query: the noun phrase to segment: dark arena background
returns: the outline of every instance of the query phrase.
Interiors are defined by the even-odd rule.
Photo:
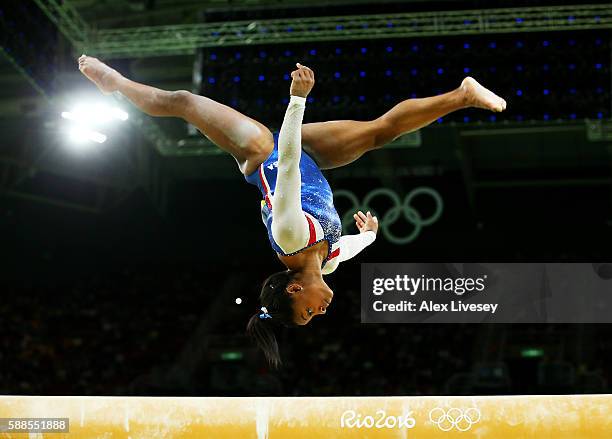
[[[612,327],[601,324],[360,324],[360,262],[595,262],[612,259],[611,8],[608,2],[546,1],[307,1],[35,0],[0,3],[0,274],[0,393],[15,395],[326,396],[609,393],[612,367]],[[219,100],[278,131],[288,102],[291,71],[297,61],[314,69],[317,82],[306,103],[305,122],[376,118],[401,100],[435,95],[456,88],[465,76],[472,76],[507,100],[507,110],[499,114],[476,109],[455,112],[341,169],[326,171],[341,217],[374,191],[384,189],[371,205],[383,222],[377,242],[328,278],[336,299],[328,315],[305,327],[277,332],[285,367],[272,371],[244,334],[248,318],[257,310],[259,289],[267,274],[283,269],[268,242],[260,217],[260,193],[244,181],[233,160],[181,120],[147,117],[124,100],[104,96],[78,71],[77,58],[82,52],[98,57],[129,78],[168,90],[187,90]],[[76,142],[63,111],[102,100],[115,103],[130,116],[100,128],[106,142]],[[412,204],[419,216],[388,213],[419,187],[430,192],[414,196]],[[351,216],[344,225],[354,233]]]

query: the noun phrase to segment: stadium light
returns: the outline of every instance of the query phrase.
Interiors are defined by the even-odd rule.
[[[65,111],[61,113],[62,118],[77,122],[83,124],[101,124],[106,123],[112,120],[126,121],[129,117],[129,114],[117,107],[110,107],[104,104],[96,104],[94,105],[81,105],[76,107],[70,111]]]
[[[98,143],[103,143],[107,140],[107,136],[103,134],[86,128],[81,126],[75,126],[70,129],[68,133],[70,140],[75,143],[83,143],[88,141],[92,141]]]
[[[86,142],[104,143],[108,136],[98,131],[98,127],[102,126],[114,121],[126,121],[129,117],[128,113],[117,107],[112,107],[103,103],[95,103],[91,104],[81,104],[77,105],[69,111],[62,111],[60,116],[70,122],[67,128],[68,137],[73,144],[82,144]]]

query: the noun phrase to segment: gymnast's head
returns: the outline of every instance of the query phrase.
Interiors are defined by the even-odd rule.
[[[332,300],[333,292],[320,276],[308,276],[294,270],[286,270],[271,275],[264,281],[260,295],[261,309],[250,318],[247,327],[247,333],[263,351],[271,366],[276,367],[280,366],[280,358],[277,341],[273,329],[274,324],[289,327],[306,325],[316,316],[325,314]]]

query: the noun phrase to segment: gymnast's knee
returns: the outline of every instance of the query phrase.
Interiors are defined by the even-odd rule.
[[[252,160],[261,161],[263,162],[270,154],[274,147],[274,141],[272,133],[267,130],[261,130],[257,135],[248,137],[240,146],[245,156]]]
[[[194,94],[186,90],[178,90],[176,91],[169,91],[164,93],[161,104],[164,108],[165,112],[172,115],[183,116],[189,113],[193,106],[194,100]]]
[[[371,121],[373,128],[373,144],[372,149],[378,149],[391,142],[396,139],[401,134],[397,132],[397,129],[391,120],[390,120],[384,116],[382,116],[377,119]]]
[[[243,159],[238,160],[242,174],[249,175],[262,163],[266,160],[271,153],[274,147],[274,141],[272,133],[268,130],[260,129],[259,135],[254,135],[248,136],[240,142],[235,145],[239,148],[237,155]]]

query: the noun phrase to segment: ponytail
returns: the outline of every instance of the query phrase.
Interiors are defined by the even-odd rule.
[[[293,278],[293,272],[289,270],[272,274],[264,281],[260,295],[261,309],[249,319],[246,330],[248,336],[251,337],[263,352],[269,364],[273,368],[277,368],[282,365],[278,343],[274,331],[273,325],[280,325],[288,327],[295,326],[292,304],[292,299],[290,295],[286,290],[287,286]]]

